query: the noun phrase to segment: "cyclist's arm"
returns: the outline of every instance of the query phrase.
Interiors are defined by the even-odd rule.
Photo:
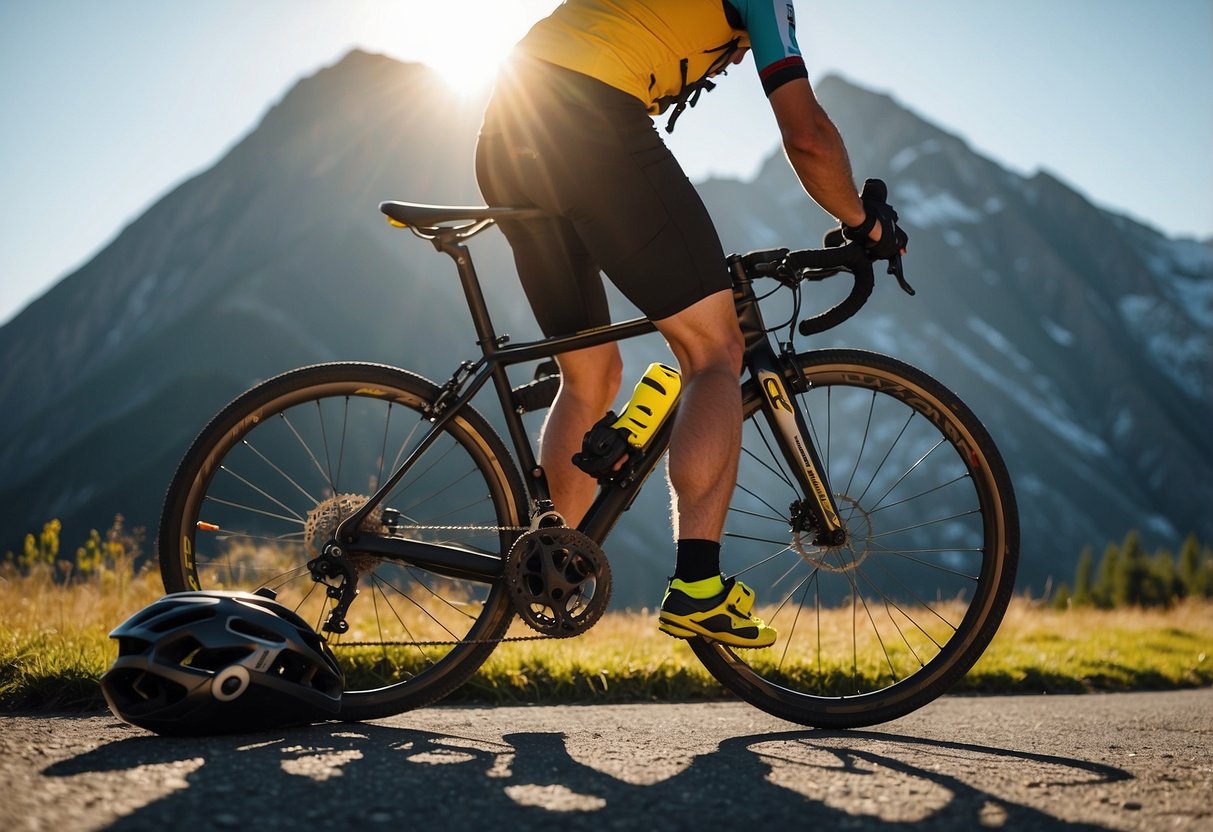
[[[808,74],[796,40],[796,27],[793,5],[785,0],[728,0],[742,20],[752,44],[756,66],[780,128],[787,157],[806,191],[822,208],[847,225],[855,226],[864,224],[866,212],[856,191],[849,159],[840,134],[818,102],[807,78]],[[870,235],[871,240],[880,240],[881,230],[878,222]]]
[[[779,126],[787,158],[806,191],[822,208],[845,224],[852,226],[861,225],[865,218],[865,209],[857,194],[849,159],[842,139],[837,129],[817,100],[807,79],[801,78],[785,82],[770,93],[769,100]],[[881,229],[878,222],[869,236],[875,241],[880,239]]]

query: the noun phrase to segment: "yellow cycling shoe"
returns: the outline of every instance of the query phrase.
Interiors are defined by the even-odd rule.
[[[686,639],[702,637],[735,647],[758,648],[770,646],[777,638],[776,630],[751,614],[754,601],[754,591],[733,577],[723,581],[723,591],[702,600],[688,593],[688,583],[673,578],[660,607],[659,629],[671,636]]]

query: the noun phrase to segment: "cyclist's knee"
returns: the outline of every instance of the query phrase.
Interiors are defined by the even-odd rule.
[[[708,372],[727,373],[735,377],[740,374],[744,351],[744,341],[735,320],[722,326],[720,330],[710,335],[683,339],[679,341],[669,340],[670,347],[678,361],[683,375],[689,377]]]
[[[566,353],[556,357],[561,370],[563,394],[607,406],[614,398],[621,384],[623,369],[623,364],[617,345],[609,344]]]
[[[731,292],[723,291],[705,298],[671,317],[655,322],[658,328],[666,339],[679,363],[684,375],[695,375],[704,371],[739,373],[744,347]]]

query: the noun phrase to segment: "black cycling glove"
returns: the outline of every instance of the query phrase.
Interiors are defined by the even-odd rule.
[[[878,179],[867,179],[859,196],[865,208],[865,221],[857,226],[848,226],[844,224],[827,232],[824,243],[828,246],[840,245],[845,241],[857,241],[863,245],[873,260],[889,260],[898,255],[908,245],[908,234],[897,224],[898,214],[887,201],[887,188],[884,182]],[[873,242],[868,235],[877,223],[881,225],[882,232],[880,241]]]

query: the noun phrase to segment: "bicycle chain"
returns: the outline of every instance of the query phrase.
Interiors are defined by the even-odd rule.
[[[342,642],[330,643],[330,648],[357,647],[399,646],[404,647],[429,647],[467,645],[494,644],[540,640],[552,640],[557,637],[538,634],[537,635],[502,637],[494,639],[486,639],[438,641],[387,641],[365,642]]]
[[[397,525],[389,527],[395,531],[418,530],[438,530],[447,531],[451,530],[488,531],[528,531],[531,526],[496,526],[474,525]]]
[[[440,641],[423,641],[336,642],[329,646],[333,647],[397,646],[408,647],[428,647],[509,643],[542,640],[553,640],[552,636],[539,634],[523,636],[505,636],[493,639],[471,639]],[[440,525],[397,525],[391,527],[394,532],[426,530],[449,531],[523,532],[530,530],[532,526]]]

